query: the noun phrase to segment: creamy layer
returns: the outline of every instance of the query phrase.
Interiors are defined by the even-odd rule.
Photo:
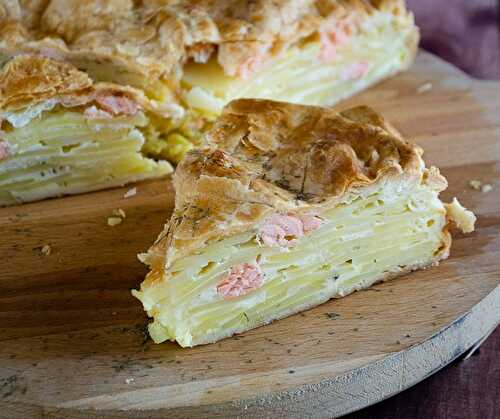
[[[134,295],[141,300],[147,312],[154,320],[149,329],[154,341],[177,340],[183,347],[211,342],[241,332],[321,303],[333,297],[341,297],[390,276],[432,263],[440,258],[443,246],[446,212],[435,191],[423,183],[409,191],[400,192],[393,195],[383,195],[379,192],[316,214],[323,222],[299,237],[290,237],[291,242],[284,246],[277,242],[262,243],[261,237],[265,224],[254,230],[208,245],[194,254],[174,261],[165,273],[153,273]]]
[[[141,129],[148,124],[148,120],[141,111],[132,116],[100,117],[90,107],[86,112],[70,111],[57,107],[40,114],[18,128],[4,124],[4,132],[0,133],[0,143],[6,152],[0,162],[0,205],[8,205],[45,198],[94,190],[121,185],[134,181],[169,174],[173,170],[168,162],[157,162],[144,156],[141,151],[145,142]]]

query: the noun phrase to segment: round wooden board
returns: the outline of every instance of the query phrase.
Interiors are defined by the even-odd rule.
[[[48,201],[0,210],[0,253],[3,265],[0,275],[0,417],[88,418],[243,417],[335,417],[381,400],[409,387],[444,366],[486,336],[500,322],[500,163],[500,84],[475,81],[429,54],[420,53],[413,70],[381,84],[348,102],[368,104],[382,111],[404,134],[424,147],[428,163],[439,165],[451,184],[443,199],[457,196],[479,216],[477,231],[469,235],[455,234],[451,257],[439,266],[376,286],[343,299],[331,301],[306,312],[212,345],[183,349],[171,342],[156,346],[143,334],[146,318],[138,302],[131,297],[128,289],[138,286],[146,270],[134,257],[150,244],[169,215],[173,201],[173,190],[168,180],[139,184],[136,197],[123,199],[126,188]],[[115,208],[123,208],[128,215],[123,224],[114,228],[106,225],[106,219]],[[474,190],[467,185],[472,178],[495,185],[490,194]],[[40,250],[43,245],[51,245],[52,253],[45,257]],[[432,82],[432,89],[418,94],[419,87]]]

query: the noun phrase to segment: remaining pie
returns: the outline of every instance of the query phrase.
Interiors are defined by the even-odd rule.
[[[156,161],[146,157],[143,152],[147,130],[151,120],[161,118],[166,112],[145,96],[141,90],[104,82],[94,83],[88,76],[71,65],[39,56],[20,55],[8,61],[0,71],[0,206],[121,185],[133,181],[165,175],[172,172],[172,167],[168,161]]]
[[[174,174],[176,201],[174,213],[156,242],[141,258],[151,269],[140,290],[133,292],[153,320],[148,329],[155,342],[175,339],[181,346],[192,346],[216,341],[320,304],[333,297],[340,297],[387,279],[436,264],[448,256],[451,243],[449,228],[454,224],[467,233],[474,229],[475,216],[454,200],[452,204],[442,204],[438,194],[448,186],[436,167],[425,168],[421,148],[407,141],[377,113],[364,106],[339,113],[327,108],[297,105],[263,100],[240,99],[229,104],[205,138],[207,146],[188,153]]]
[[[226,102],[239,97],[265,98],[308,104],[330,105],[408,67],[413,60],[418,42],[418,30],[403,0],[283,0],[231,1],[153,0],[143,1],[121,0],[50,0],[40,1],[0,0],[0,67],[19,54],[39,55],[68,63],[87,73],[93,82],[109,82],[142,90],[152,105],[162,109],[162,119],[150,118],[143,132],[147,140],[142,149],[146,155],[178,162],[185,152],[197,144],[201,133],[207,130]]]

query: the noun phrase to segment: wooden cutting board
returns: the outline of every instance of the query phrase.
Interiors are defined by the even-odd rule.
[[[139,303],[130,296],[129,288],[137,287],[146,272],[134,255],[146,249],[161,229],[173,206],[173,188],[167,180],[138,184],[136,196],[124,200],[125,188],[32,204],[0,210],[0,406],[0,417],[88,418],[243,417],[333,417],[364,407],[409,387],[450,362],[480,340],[500,322],[500,83],[474,81],[453,67],[428,54],[421,52],[413,69],[351,100],[349,104],[366,103],[382,111],[402,132],[425,148],[427,163],[439,165],[451,184],[444,198],[458,197],[479,216],[477,231],[469,235],[455,234],[451,257],[440,266],[392,281],[215,344],[185,350],[173,343],[154,345],[144,333],[146,318]],[[121,225],[109,227],[106,219],[118,208],[125,210],[126,218]],[[468,187],[473,178],[495,186],[488,194]],[[50,255],[44,255],[41,247],[50,246]]]

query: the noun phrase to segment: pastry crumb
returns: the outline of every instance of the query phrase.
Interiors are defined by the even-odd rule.
[[[126,218],[126,214],[124,210],[120,208],[112,210],[112,216],[107,218],[107,224],[110,226],[115,226],[121,224],[124,219]]]
[[[417,93],[420,94],[430,91],[433,87],[432,83],[428,82],[423,84],[417,88]]]
[[[464,233],[469,233],[474,231],[475,224],[476,220],[476,216],[470,211],[464,208],[455,197],[453,200],[451,204],[444,204],[447,212],[447,218],[454,223],[456,227]]]
[[[130,384],[134,382],[135,380],[135,379],[131,377],[129,378],[128,378],[125,380],[126,384]]]
[[[135,187],[133,187],[126,192],[123,197],[124,198],[126,199],[136,195],[137,193],[137,188]]]
[[[42,246],[40,250],[41,255],[45,256],[49,256],[51,253],[52,249],[50,245],[46,244],[47,245]]]
[[[483,184],[481,187],[481,192],[483,193],[487,193],[492,191],[493,187],[491,184]]]
[[[469,185],[472,189],[480,191],[483,193],[487,193],[492,191],[493,187],[493,185],[487,183],[483,184],[481,181],[474,179],[469,182]]]
[[[113,210],[113,216],[121,217],[122,219],[126,218],[126,214],[124,210],[120,208]]]
[[[121,224],[123,220],[121,217],[108,217],[107,222],[108,225],[111,226],[115,226]]]
[[[476,190],[480,190],[482,185],[482,182],[478,180],[474,179],[472,180],[470,180],[469,185],[472,189]]]

